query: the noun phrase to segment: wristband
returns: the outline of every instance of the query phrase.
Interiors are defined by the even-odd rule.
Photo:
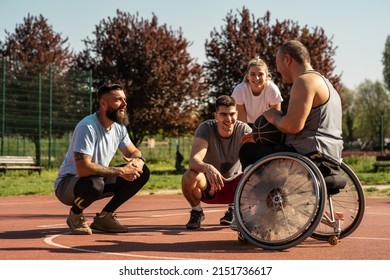
[[[146,163],[146,159],[142,156],[138,156],[140,157],[134,157],[140,159],[145,163]]]

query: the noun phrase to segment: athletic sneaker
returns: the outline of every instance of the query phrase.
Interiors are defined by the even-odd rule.
[[[83,215],[83,213],[79,214],[74,214],[71,210],[70,212],[66,222],[72,232],[72,234],[81,235],[88,235],[92,234],[92,230],[91,229],[87,224]]]
[[[186,223],[186,228],[189,229],[197,229],[201,227],[201,222],[205,219],[205,215],[204,215],[203,211],[201,211],[191,210],[190,214],[190,218],[187,224]]]
[[[220,224],[223,225],[230,225],[233,219],[234,214],[234,210],[232,206],[229,206],[228,211],[226,211],[224,215],[220,220]]]
[[[96,215],[94,218],[94,220],[91,225],[91,228],[97,230],[112,233],[123,233],[128,232],[128,228],[124,226],[121,225],[117,219],[115,214],[109,213],[108,213],[103,217],[99,217],[99,213],[96,213]]]

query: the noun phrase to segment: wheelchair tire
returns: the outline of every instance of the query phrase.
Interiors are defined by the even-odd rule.
[[[331,196],[333,207],[333,211],[337,214],[343,216],[341,232],[336,235],[334,228],[323,222],[320,223],[311,236],[318,240],[324,240],[328,241],[330,237],[337,235],[339,239],[345,238],[356,230],[360,224],[363,218],[365,209],[365,200],[363,188],[358,178],[349,166],[344,163],[342,163],[340,167],[340,174],[347,178],[347,184],[344,189],[341,189],[339,193]],[[329,209],[329,200],[326,201],[325,211]]]
[[[244,174],[237,187],[235,195],[235,212],[238,229],[246,240],[258,247],[268,250],[284,250],[300,243],[312,234],[321,220],[326,200],[326,189],[324,180],[318,168],[307,158],[296,153],[282,152],[264,157],[252,165]]]

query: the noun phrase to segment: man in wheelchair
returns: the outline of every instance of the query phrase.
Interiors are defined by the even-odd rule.
[[[319,168],[327,183],[329,194],[337,193],[345,184],[342,177],[337,175],[341,161],[343,145],[342,134],[342,109],[340,96],[328,80],[312,68],[310,56],[306,47],[299,41],[293,40],[285,43],[278,50],[276,56],[277,71],[281,74],[283,83],[292,84],[288,108],[286,114],[272,108],[263,113],[264,117],[286,135],[284,143],[274,145],[260,144],[256,143],[250,134],[242,139],[243,145],[240,150],[239,158],[244,169],[266,155],[278,152],[295,152],[309,157]]]

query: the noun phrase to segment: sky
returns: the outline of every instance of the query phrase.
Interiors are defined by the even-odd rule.
[[[0,40],[5,42],[5,30],[13,34],[16,26],[23,23],[23,19],[29,14],[33,16],[43,15],[51,26],[54,32],[61,34],[62,38],[68,38],[69,47],[78,53],[85,47],[81,40],[88,38],[94,38],[93,33],[95,28],[102,20],[115,17],[117,9],[135,16],[138,12],[140,18],[150,20],[153,14],[157,16],[159,25],[165,25],[170,29],[174,31],[181,29],[185,38],[193,44],[188,48],[188,53],[200,63],[206,61],[204,44],[206,40],[210,40],[210,32],[214,30],[220,31],[225,25],[225,18],[231,10],[235,15],[245,7],[257,18],[262,18],[268,10],[271,15],[271,24],[288,19],[298,23],[301,27],[306,26],[311,30],[315,27],[323,28],[327,37],[332,40],[333,45],[336,49],[334,74],[342,75],[341,81],[347,88],[354,89],[366,80],[383,82],[383,67],[382,60],[386,39],[390,34],[390,0],[353,1],[333,0],[324,1],[312,0],[241,0],[140,0],[69,0],[65,1],[45,0],[0,0]]]

